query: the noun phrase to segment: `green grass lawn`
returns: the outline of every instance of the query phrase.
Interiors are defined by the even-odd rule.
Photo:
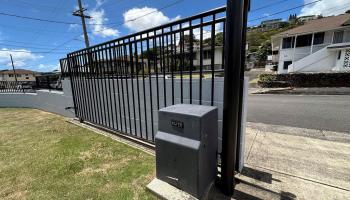
[[[0,108],[0,199],[155,199],[144,187],[151,181],[155,174],[155,158],[152,156],[106,137],[97,134],[90,131],[66,122],[63,117],[37,110],[27,109],[8,109]]]

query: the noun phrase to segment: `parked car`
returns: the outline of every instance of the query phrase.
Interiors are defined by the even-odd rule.
[[[59,81],[55,81],[51,83],[50,84],[50,88],[55,89],[62,89],[62,85],[61,81],[57,80]]]

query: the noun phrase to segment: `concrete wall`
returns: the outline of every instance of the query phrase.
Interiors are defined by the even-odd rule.
[[[335,51],[336,57],[336,64],[335,69],[339,71],[350,71],[350,67],[344,67],[345,57],[347,51],[350,51],[350,49],[343,49]],[[339,52],[341,52],[341,54],[340,59],[338,59]]]
[[[68,117],[74,117],[74,110],[65,109],[68,107],[74,107],[73,100],[70,87],[70,83],[68,80],[64,80],[62,84],[63,84],[63,92],[55,91],[42,90],[38,90],[37,93],[0,93],[0,107],[17,107],[30,108],[34,108],[54,113],[62,115]]]

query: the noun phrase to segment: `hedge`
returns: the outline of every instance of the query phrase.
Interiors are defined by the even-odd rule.
[[[259,77],[258,85],[261,87],[273,88],[282,87],[350,87],[350,73],[304,73],[302,74],[261,74]]]

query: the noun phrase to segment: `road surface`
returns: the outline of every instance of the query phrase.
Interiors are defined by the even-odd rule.
[[[253,122],[287,126],[332,131],[350,133],[350,96],[344,95],[340,96],[324,95],[250,95],[248,98],[248,111],[247,122]]]

